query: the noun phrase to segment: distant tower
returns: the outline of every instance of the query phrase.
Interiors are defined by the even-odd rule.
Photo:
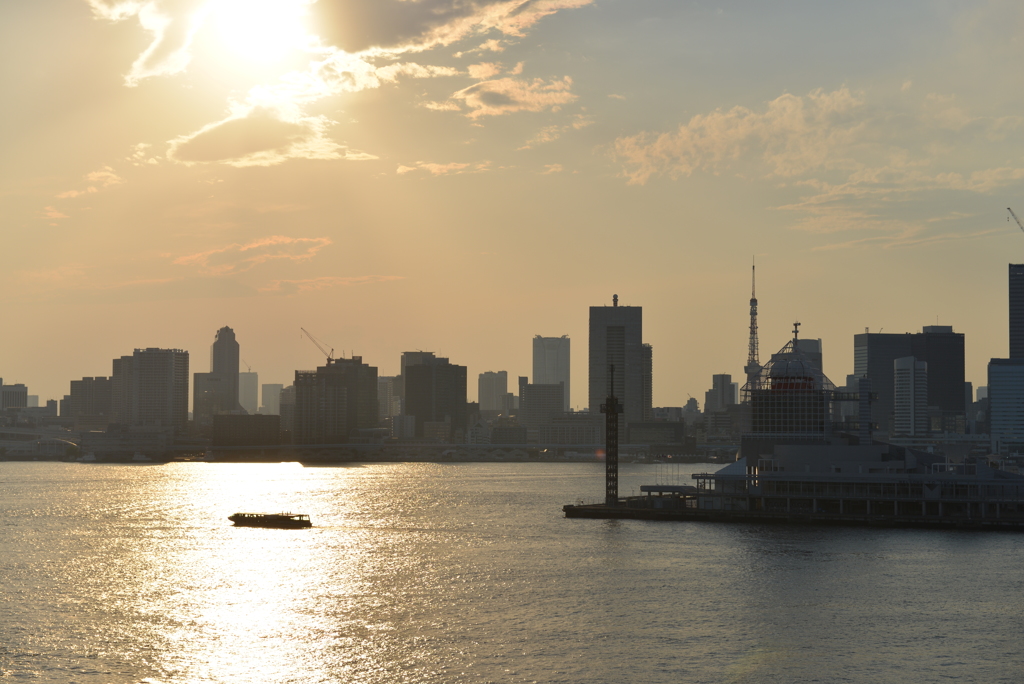
[[[747,379],[747,387],[753,389],[761,370],[761,366],[759,362],[757,328],[757,304],[756,293],[756,264],[752,264],[752,293],[750,301],[750,318],[748,352],[748,360],[744,369]]]

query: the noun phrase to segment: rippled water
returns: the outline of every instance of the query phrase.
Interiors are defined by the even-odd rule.
[[[336,468],[306,468],[293,464],[170,464],[163,467],[0,462],[0,680],[61,683],[450,682],[1021,682],[1024,623],[1024,538],[1022,534],[815,528],[629,521],[565,520],[560,505],[603,495],[601,464],[370,464]],[[305,531],[233,528],[225,517],[238,510],[310,512],[316,527]],[[654,466],[624,465],[620,492],[676,474]]]

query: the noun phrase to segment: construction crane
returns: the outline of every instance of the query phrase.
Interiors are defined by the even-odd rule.
[[[327,359],[328,365],[334,361],[334,350],[332,347],[329,352],[322,343],[304,328],[299,328],[313,344],[324,354]]]
[[[245,372],[251,372],[251,367],[245,359],[241,359],[242,363],[246,366],[247,371]]]
[[[1019,219],[1012,209],[1008,207],[1008,211],[1022,231],[1024,231],[1024,226]]]

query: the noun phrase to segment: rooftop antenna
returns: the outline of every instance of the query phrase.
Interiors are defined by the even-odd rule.
[[[750,304],[750,320],[748,350],[748,360],[744,370],[747,377],[747,387],[752,390],[759,377],[760,371],[757,329],[756,271],[756,264],[752,259],[752,286]]]
[[[617,294],[613,294],[613,307],[617,307],[618,305],[618,296]]]
[[[802,324],[799,322],[794,322],[794,327],[793,331],[794,337],[794,342],[795,344],[798,340],[799,326]]]

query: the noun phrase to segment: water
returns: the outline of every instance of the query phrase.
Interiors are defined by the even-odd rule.
[[[170,464],[163,467],[0,462],[0,680],[16,682],[191,684],[195,683],[594,682],[1021,682],[1024,623],[1024,534],[821,528],[563,519],[560,505],[603,495],[602,464],[372,464],[335,468],[303,468],[295,464]],[[316,525],[310,530],[233,529],[225,516],[240,510],[308,512]],[[672,480],[709,467],[624,466],[619,490],[627,495],[644,483]]]

